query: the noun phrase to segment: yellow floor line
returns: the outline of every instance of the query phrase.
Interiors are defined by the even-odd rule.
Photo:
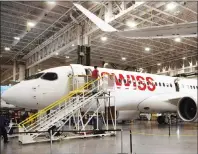
[[[132,134],[135,134],[149,136],[169,136],[168,134],[151,134],[136,132],[132,132]],[[188,137],[192,136],[190,137],[194,136],[193,137],[198,135],[196,134],[189,134],[177,135],[173,134],[173,135],[170,134],[170,136],[189,136]]]

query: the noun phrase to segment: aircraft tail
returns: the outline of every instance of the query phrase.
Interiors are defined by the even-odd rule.
[[[81,5],[74,3],[73,2],[74,6],[75,6],[86,16],[95,24],[103,31],[108,32],[114,32],[118,30],[116,29],[104,21],[88,10]]]

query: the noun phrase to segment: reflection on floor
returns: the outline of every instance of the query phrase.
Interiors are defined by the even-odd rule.
[[[134,132],[132,137],[133,147],[133,151],[137,154],[197,154],[197,124],[193,123],[189,124],[179,124],[178,126],[174,125],[171,126],[171,137],[168,136],[168,130],[169,132],[168,126],[159,126],[155,122],[141,121],[137,121],[131,124],[119,125],[118,127],[123,129],[123,136],[124,152],[129,153],[130,149],[129,136],[129,128]],[[115,137],[111,137],[79,139],[75,139],[59,141],[53,142],[52,149],[52,154],[69,154],[73,153],[82,154],[111,154],[120,153],[121,146],[121,139],[119,131]],[[26,145],[19,145],[17,138],[13,138],[15,139],[10,139],[10,144],[5,145],[1,142],[1,154],[50,154],[50,143],[41,143]]]

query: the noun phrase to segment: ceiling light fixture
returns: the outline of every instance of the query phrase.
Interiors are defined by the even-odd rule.
[[[184,60],[187,58],[185,57],[181,58]]]
[[[176,41],[174,42],[181,42],[181,38],[178,37],[178,38],[173,39]]]
[[[73,43],[72,46],[75,46]]]
[[[67,56],[66,55],[66,59],[69,59],[71,57]]]
[[[59,55],[59,53],[57,52],[54,54]]]
[[[36,24],[33,22],[29,22],[31,21],[27,22],[27,25],[30,27],[34,27]]]
[[[10,51],[10,48],[8,47],[3,48],[7,51]]]
[[[14,37],[15,40],[20,40],[20,37]]]
[[[102,41],[106,41],[107,39],[108,38],[104,36],[102,37],[101,38]]]
[[[176,7],[176,3],[172,2],[166,5],[167,10],[171,10],[170,11],[175,9]]]
[[[134,21],[127,20],[129,21],[126,22],[127,26],[128,26],[132,28],[135,28],[137,25],[138,24]]]
[[[150,49],[151,48],[147,47],[146,46],[145,51],[150,51]]]
[[[125,61],[127,59],[124,57],[122,57],[122,60]]]
[[[47,3],[51,5],[55,5],[57,3],[54,1],[47,1]]]
[[[161,66],[161,63],[156,64],[159,66]]]

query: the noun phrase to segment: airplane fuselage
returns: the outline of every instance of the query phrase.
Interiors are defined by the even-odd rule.
[[[133,110],[143,112],[151,113],[156,112],[160,113],[167,112],[174,112],[178,111],[178,103],[183,97],[187,98],[188,96],[191,100],[190,101],[197,103],[197,81],[192,79],[186,79],[166,76],[143,73],[134,72],[104,68],[98,68],[99,73],[101,76],[106,73],[107,74],[113,74],[115,77],[114,89],[110,95],[115,97],[116,105],[118,111],[126,111]],[[89,66],[76,65],[74,64],[70,66],[65,66],[48,69],[38,73],[34,76],[26,80],[22,81],[9,89],[4,93],[3,98],[7,102],[20,107],[35,109],[41,109],[47,106],[57,100],[64,95],[66,95],[71,91],[70,87],[71,87],[70,77],[73,75],[90,75],[94,67]]]

